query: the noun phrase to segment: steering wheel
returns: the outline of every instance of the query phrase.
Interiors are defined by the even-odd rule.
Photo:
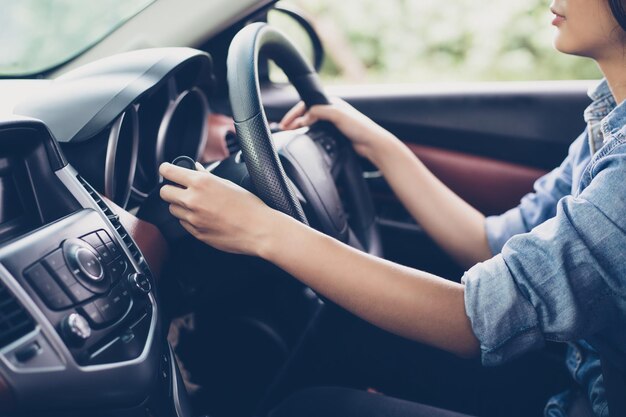
[[[345,243],[374,255],[382,256],[382,248],[372,200],[356,155],[349,141],[331,124],[320,122],[308,128],[274,134],[273,138],[261,100],[259,77],[259,58],[262,54],[276,63],[283,71],[307,106],[329,103],[316,73],[299,51],[281,32],[264,23],[254,23],[243,28],[235,37],[230,46],[227,63],[229,92],[237,136],[254,191],[268,205]]]

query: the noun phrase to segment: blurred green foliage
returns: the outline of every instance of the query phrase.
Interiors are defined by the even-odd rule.
[[[601,76],[596,64],[589,59],[564,55],[553,48],[552,39],[555,28],[551,26],[551,14],[547,0],[448,0],[289,0],[312,18],[325,44],[327,55],[322,75],[326,82],[409,82],[434,81],[595,79]]]

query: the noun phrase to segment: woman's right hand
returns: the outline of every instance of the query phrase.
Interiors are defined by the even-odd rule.
[[[386,153],[381,149],[397,139],[389,132],[380,126],[346,102],[338,98],[331,98],[331,104],[325,105],[315,105],[308,109],[302,101],[289,110],[280,123],[280,129],[289,130],[311,125],[318,121],[327,121],[335,125],[339,131],[351,141],[356,152],[377,165],[376,160]]]

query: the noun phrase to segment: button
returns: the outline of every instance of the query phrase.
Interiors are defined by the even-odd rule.
[[[113,257],[114,258],[119,257],[117,256],[121,255],[121,252],[118,246],[115,244],[111,242],[109,243],[107,243],[106,246],[109,251]]]
[[[59,249],[44,258],[44,262],[51,270],[55,270],[65,266],[65,261],[63,253],[61,249]]]
[[[99,281],[95,281],[91,279],[85,279],[84,274],[78,269],[73,271],[74,276],[78,278],[78,282],[90,291],[97,294],[102,294],[106,293],[109,289],[110,285],[110,278],[107,274],[103,274],[103,279]]]
[[[88,299],[95,295],[77,282],[67,288],[67,289],[71,297],[75,302],[79,303]]]
[[[26,346],[18,350],[15,354],[16,360],[22,363],[28,362],[36,356],[42,351],[41,347],[37,341],[34,341]]]
[[[94,281],[98,281],[102,280],[103,276],[103,269],[100,261],[96,255],[87,249],[83,248],[79,248],[76,252],[76,258],[79,267],[85,274],[88,278]]]
[[[113,281],[115,282],[116,281],[122,277],[127,268],[127,263],[125,259],[123,258],[119,258],[109,265],[109,269],[111,273]]]
[[[102,258],[103,263],[109,263],[115,258],[107,248],[107,247],[103,245],[96,248],[97,252],[99,253]]]
[[[103,317],[107,321],[116,321],[122,318],[122,316],[126,313],[131,302],[131,298],[129,292],[120,285],[119,285],[110,292],[109,296],[96,300],[95,303]]]
[[[67,267],[68,266],[64,266],[54,271],[54,275],[57,279],[61,285],[63,287],[67,288],[77,283],[77,281],[75,277],[72,273]]]
[[[55,283],[52,278],[52,277],[44,267],[39,263],[31,268],[24,272],[24,274],[35,288],[40,289],[44,293],[49,292],[55,290]]]
[[[115,318],[112,313],[111,304],[110,299],[109,301],[108,297],[103,297],[105,298],[97,299],[94,303],[100,312],[104,320],[108,322],[114,320]]]
[[[129,276],[129,281],[132,287],[136,293],[144,295],[151,291],[151,285],[150,281],[146,275],[141,273],[134,273]]]
[[[71,306],[72,302],[67,295],[59,289],[59,291],[43,295],[42,296],[43,301],[53,310],[61,310]]]
[[[45,303],[52,309],[60,309],[71,306],[72,302],[62,290],[49,273],[45,269],[42,264],[38,263],[24,273],[30,283],[40,296]]]
[[[107,232],[103,230],[99,230],[97,233],[101,240],[106,244],[111,243],[113,242],[111,238]]]
[[[93,301],[92,303],[85,304],[85,305],[81,307],[82,310],[90,321],[95,325],[100,325],[105,323],[105,321],[96,305]]]
[[[104,244],[96,233],[95,232],[82,237],[81,239],[88,243],[95,248],[96,248],[103,245]]]

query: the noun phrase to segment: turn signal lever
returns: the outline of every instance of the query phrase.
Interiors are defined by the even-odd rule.
[[[197,170],[196,167],[196,163],[192,158],[182,155],[184,156],[179,156],[174,159],[171,163],[171,164],[176,165],[180,167],[192,170]]]
[[[178,220],[169,211],[169,205],[165,201],[161,199],[159,194],[161,187],[157,187],[145,200],[137,214],[138,217],[157,226],[169,242],[174,242],[182,238],[190,235],[180,224]],[[196,170],[195,160],[187,156],[178,156],[170,163],[186,169]],[[178,186],[179,185],[166,179],[163,184]]]

